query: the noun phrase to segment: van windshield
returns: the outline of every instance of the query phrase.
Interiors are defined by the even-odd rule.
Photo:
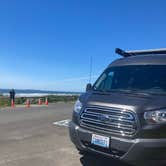
[[[140,65],[136,66],[132,65],[134,66],[129,66],[113,67],[106,69],[106,70],[99,78],[93,86],[94,90],[99,91],[107,92],[114,91],[127,91],[132,92],[134,91],[152,93],[162,93],[166,94],[166,65]]]

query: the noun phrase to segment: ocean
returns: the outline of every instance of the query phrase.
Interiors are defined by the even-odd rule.
[[[16,94],[16,97],[39,97],[51,95],[62,96],[66,96],[79,95],[82,93],[80,92],[73,92],[53,91],[37,90],[23,90],[17,89],[15,90]],[[0,89],[0,94],[2,94],[4,96],[9,96],[9,91],[11,90],[7,89]]]

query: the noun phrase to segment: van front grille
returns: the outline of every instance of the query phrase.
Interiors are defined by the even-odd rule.
[[[136,133],[137,129],[136,117],[134,112],[128,110],[124,110],[115,108],[107,108],[89,107],[91,108],[87,108],[82,112],[80,120],[80,126],[84,128],[87,128],[93,130],[97,130],[97,131],[110,133],[123,136],[132,136]]]

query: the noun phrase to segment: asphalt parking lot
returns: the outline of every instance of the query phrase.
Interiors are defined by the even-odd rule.
[[[72,110],[73,104],[69,103],[59,103],[55,104],[51,104],[48,106],[34,106],[30,108],[21,107],[11,108],[6,108],[0,109],[0,166],[102,166],[104,163],[104,166],[124,166],[126,165],[117,161],[88,154],[84,156],[79,155],[73,144],[70,141],[68,134],[68,128],[63,126],[58,126],[53,122],[55,122],[67,119],[71,119]]]

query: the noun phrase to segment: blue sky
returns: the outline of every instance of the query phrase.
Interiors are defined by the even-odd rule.
[[[118,57],[114,52],[114,48],[119,47],[125,49],[142,49],[166,47],[166,1],[164,0],[114,0],[38,0],[30,0],[26,1],[20,0],[6,0],[0,2],[0,76],[1,74],[0,88],[39,89],[74,91],[83,91],[89,79],[89,67],[90,55],[93,59],[93,82],[108,64]]]

